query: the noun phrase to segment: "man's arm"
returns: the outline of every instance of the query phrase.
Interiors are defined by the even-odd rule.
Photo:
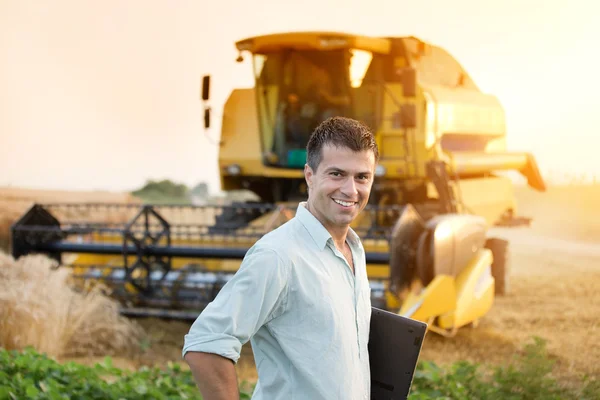
[[[190,367],[191,371],[204,400],[239,400],[239,395],[237,377],[233,361],[219,355],[208,353],[189,351],[184,358]]]
[[[200,390],[207,399],[220,399],[239,398],[234,364],[239,360],[242,347],[262,326],[284,311],[289,269],[287,265],[274,251],[254,246],[247,253],[239,269],[201,313],[191,327],[189,332],[184,338],[184,346],[181,353],[189,365]]]

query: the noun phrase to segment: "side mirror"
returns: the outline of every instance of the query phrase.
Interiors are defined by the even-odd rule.
[[[209,99],[210,85],[210,75],[204,75],[202,81],[202,100],[206,101],[207,100]]]
[[[416,96],[417,92],[417,76],[416,69],[411,67],[403,68],[402,77],[403,97],[412,97]]]
[[[209,128],[210,126],[210,112],[211,110],[208,106],[204,111],[204,126],[205,128]]]

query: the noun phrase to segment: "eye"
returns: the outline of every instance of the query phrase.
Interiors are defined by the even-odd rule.
[[[331,171],[330,175],[334,176],[338,177],[336,176],[341,176],[341,173],[336,171],[332,172]]]

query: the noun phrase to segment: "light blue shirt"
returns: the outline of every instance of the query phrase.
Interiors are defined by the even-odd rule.
[[[252,399],[304,399],[317,400],[322,399],[365,400],[370,398],[370,375],[368,345],[371,306],[364,248],[355,232],[351,228],[346,239],[353,253],[354,275],[342,254],[336,249],[331,236],[321,223],[300,203],[294,218],[261,238],[247,253],[239,269],[198,317],[185,337],[183,355],[189,351],[214,353],[238,362],[242,345],[250,339],[258,373],[258,381]]]

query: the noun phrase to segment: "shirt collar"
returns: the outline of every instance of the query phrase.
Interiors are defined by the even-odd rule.
[[[359,237],[354,230],[350,227],[348,230],[347,239],[350,245],[352,245],[356,247],[360,247],[360,239]]]
[[[306,201],[299,203],[296,214],[298,219],[305,227],[319,249],[323,250],[326,247],[328,240],[332,238],[331,235],[318,219],[306,208]],[[347,239],[350,244],[358,247],[360,240],[358,236],[352,228],[348,229]]]

